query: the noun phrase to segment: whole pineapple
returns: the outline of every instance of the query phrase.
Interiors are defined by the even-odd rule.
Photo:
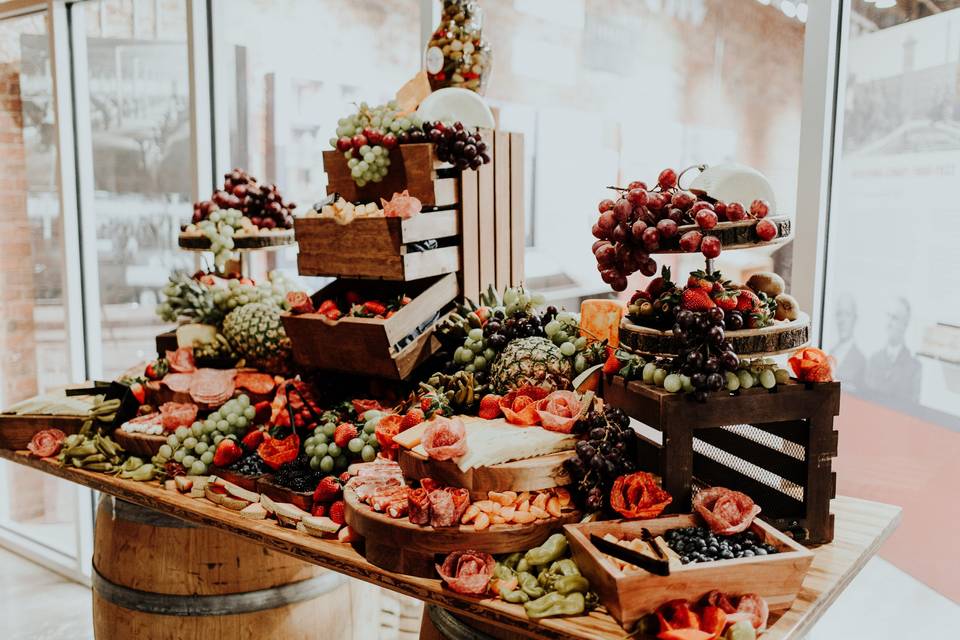
[[[271,371],[281,372],[290,353],[290,342],[281,323],[280,311],[276,306],[260,303],[253,303],[237,307],[227,315],[223,322],[222,333],[238,354],[255,365]]]
[[[529,337],[511,341],[494,361],[490,371],[490,384],[496,393],[504,394],[526,385],[536,385],[549,390],[566,389],[570,388],[573,375],[573,369],[570,361],[562,355],[560,349],[548,339],[541,337]]]

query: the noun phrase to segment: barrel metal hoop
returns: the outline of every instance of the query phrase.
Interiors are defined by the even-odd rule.
[[[493,637],[469,626],[448,611],[436,605],[428,604],[426,607],[427,613],[431,621],[443,638],[450,640],[496,640]]]
[[[196,524],[120,499],[104,495],[101,499],[101,505],[109,515],[116,519],[137,524],[163,528],[175,528],[179,529],[200,528]]]
[[[232,594],[188,595],[160,594],[138,590],[115,584],[104,577],[94,568],[92,578],[92,588],[100,597],[121,608],[152,614],[193,617],[232,615],[273,609],[319,597],[333,591],[346,583],[346,577],[330,571],[316,577],[267,589]]]

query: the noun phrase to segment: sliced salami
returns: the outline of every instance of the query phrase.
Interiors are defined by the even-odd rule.
[[[315,310],[311,299],[308,294],[302,291],[291,291],[286,294],[286,299],[291,313],[296,314],[313,313]]]
[[[431,421],[423,432],[422,444],[429,457],[438,460],[448,460],[465,455],[467,451],[466,429],[462,421],[458,418],[450,419],[438,416]]]
[[[458,593],[476,595],[481,595],[486,592],[495,567],[495,560],[490,554],[469,550],[452,552],[444,561],[442,565],[436,565],[437,571],[449,588]]]
[[[231,398],[235,390],[234,380],[236,373],[234,369],[223,370],[206,368],[200,368],[194,374],[188,391],[195,402],[208,405],[218,405],[222,404]]]
[[[579,396],[574,391],[555,391],[545,398],[539,401],[537,411],[541,425],[545,429],[552,431],[564,433],[570,433],[577,421],[581,410],[581,402]]]
[[[767,602],[756,593],[742,595],[738,600],[736,613],[728,615],[727,619],[736,621],[740,619],[748,620],[756,630],[762,630],[766,628],[769,614],[769,610]]]
[[[430,508],[429,495],[426,489],[422,488],[418,488],[410,491],[408,495],[408,518],[411,523],[419,525],[428,525],[430,521]]]
[[[730,535],[744,531],[752,524],[753,520],[761,511],[760,507],[754,503],[750,497],[740,492],[721,487],[713,487],[704,490],[697,494],[693,500],[693,506],[697,513],[702,517],[713,533],[720,535]]]
[[[457,508],[452,494],[444,489],[438,489],[433,491],[429,494],[430,512],[430,525],[434,527],[450,527],[459,524],[459,519],[456,514]]]
[[[268,374],[256,372],[238,372],[234,379],[236,387],[247,390],[254,394],[263,395],[269,394],[275,387],[275,383],[273,377]]]
[[[193,377],[193,373],[169,373],[161,380],[169,389],[175,393],[188,393]]]
[[[52,428],[39,431],[33,437],[27,447],[30,452],[34,455],[42,458],[54,456],[60,451],[62,444],[66,437],[65,433],[58,429]]]
[[[166,351],[166,358],[169,364],[170,371],[178,373],[190,373],[196,370],[193,349],[192,347],[180,347],[174,351]]]
[[[453,515],[454,523],[459,523],[463,515],[470,504],[470,491],[464,488],[446,487],[445,489],[451,496],[454,507]]]
[[[190,427],[196,419],[198,412],[198,408],[195,404],[187,403],[167,402],[160,406],[161,423],[165,431],[174,431],[177,427],[184,426]]]

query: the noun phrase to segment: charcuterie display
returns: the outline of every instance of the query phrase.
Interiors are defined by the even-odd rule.
[[[547,619],[610,616],[631,635],[669,640],[756,639],[795,599],[813,555],[797,541],[827,541],[833,532],[827,491],[810,465],[823,463],[828,483],[835,439],[830,415],[839,403],[831,356],[807,345],[810,323],[781,277],[770,271],[720,274],[714,261],[731,250],[788,242],[791,226],[763,197],[724,202],[702,188],[680,186],[686,172],[665,169],[653,183],[629,182],[599,204],[592,250],[602,280],[618,293],[639,285],[621,299],[586,300],[570,310],[523,286],[522,191],[510,192],[522,174],[523,140],[450,121],[422,121],[407,99],[375,108],[363,103],[336,125],[335,150],[324,153],[328,190],[304,217],[272,186],[234,168],[209,201],[197,202],[179,237],[182,246],[214,255],[201,271],[171,273],[156,313],[176,327],[157,337],[157,358],[134,366],[116,381],[34,398],[0,415],[0,443],[67,470],[107,474],[182,502],[203,501],[214,515],[257,525],[246,536],[279,534],[288,550],[303,544],[353,545],[371,571],[416,577],[456,603],[468,602],[540,625]],[[336,277],[315,293],[293,275],[252,273],[246,252],[292,243],[296,237],[300,275]],[[659,265],[653,255],[698,252],[707,263],[675,279],[677,263]]]

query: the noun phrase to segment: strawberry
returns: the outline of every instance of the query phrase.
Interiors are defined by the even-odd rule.
[[[320,503],[314,503],[310,513],[315,517],[324,517],[327,512],[327,505]]]
[[[313,495],[313,499],[314,503],[329,502],[336,500],[342,497],[342,487],[338,478],[334,476],[324,476],[317,486]]]
[[[363,303],[363,311],[367,313],[371,314],[375,316],[379,316],[386,313],[386,307],[380,302],[375,300],[371,300]]]
[[[761,306],[761,302],[758,296],[752,291],[745,289],[739,290],[738,294],[736,310],[743,312],[752,312],[759,309]]]
[[[242,444],[245,449],[249,451],[254,451],[262,442],[264,438],[264,432],[259,429],[252,429],[242,438]]]
[[[405,414],[400,424],[400,432],[402,432],[417,425],[424,421],[425,417],[424,411],[418,407],[413,407]]]
[[[352,476],[350,472],[348,471],[343,471],[345,472],[341,473],[339,477],[341,484],[345,484]]]
[[[670,267],[666,266],[662,266],[661,275],[656,277],[651,280],[646,289],[649,299],[653,299],[657,297],[665,290],[673,287],[673,284],[670,279],[671,273]]]
[[[608,354],[603,366],[603,373],[609,375],[614,375],[618,373],[621,367],[621,364],[616,354],[616,350],[612,348],[608,348]]]
[[[216,448],[213,462],[215,466],[222,467],[226,467],[232,464],[241,458],[244,454],[243,450],[236,441],[231,438],[224,438]]]
[[[354,291],[348,291],[345,295],[345,299],[350,305],[354,305],[360,303],[361,299],[360,295]]]
[[[706,273],[698,269],[697,271],[691,272],[687,282],[687,288],[697,288],[712,292],[714,282]]]
[[[335,523],[341,525],[345,524],[345,504],[343,500],[337,500],[330,505],[328,512],[328,517]]]
[[[330,311],[338,308],[335,301],[331,299],[327,299],[322,301],[320,305],[317,309],[317,313],[325,314]]]
[[[727,291],[723,290],[721,285],[721,290],[712,294],[712,298],[716,305],[718,306],[726,312],[736,309],[738,304],[738,291]],[[715,285],[719,285],[719,283],[715,283]]]
[[[705,311],[716,306],[706,290],[699,288],[687,288],[682,292],[681,301],[681,308],[692,311]]]
[[[270,419],[272,411],[271,401],[264,400],[255,404],[254,407],[255,411],[254,424],[264,424]]]
[[[143,385],[139,382],[135,382],[130,385],[129,389],[131,393],[136,399],[139,404],[144,404],[146,396],[146,391]]]
[[[490,393],[484,396],[480,402],[478,414],[480,418],[490,420],[494,419],[500,416],[502,412],[499,405],[501,398],[499,395]]]
[[[346,447],[350,440],[358,436],[357,428],[353,424],[345,422],[336,427],[334,435],[334,441],[337,446],[341,448]]]
[[[322,314],[330,320],[336,321],[342,316],[342,312],[336,308],[331,308]]]

